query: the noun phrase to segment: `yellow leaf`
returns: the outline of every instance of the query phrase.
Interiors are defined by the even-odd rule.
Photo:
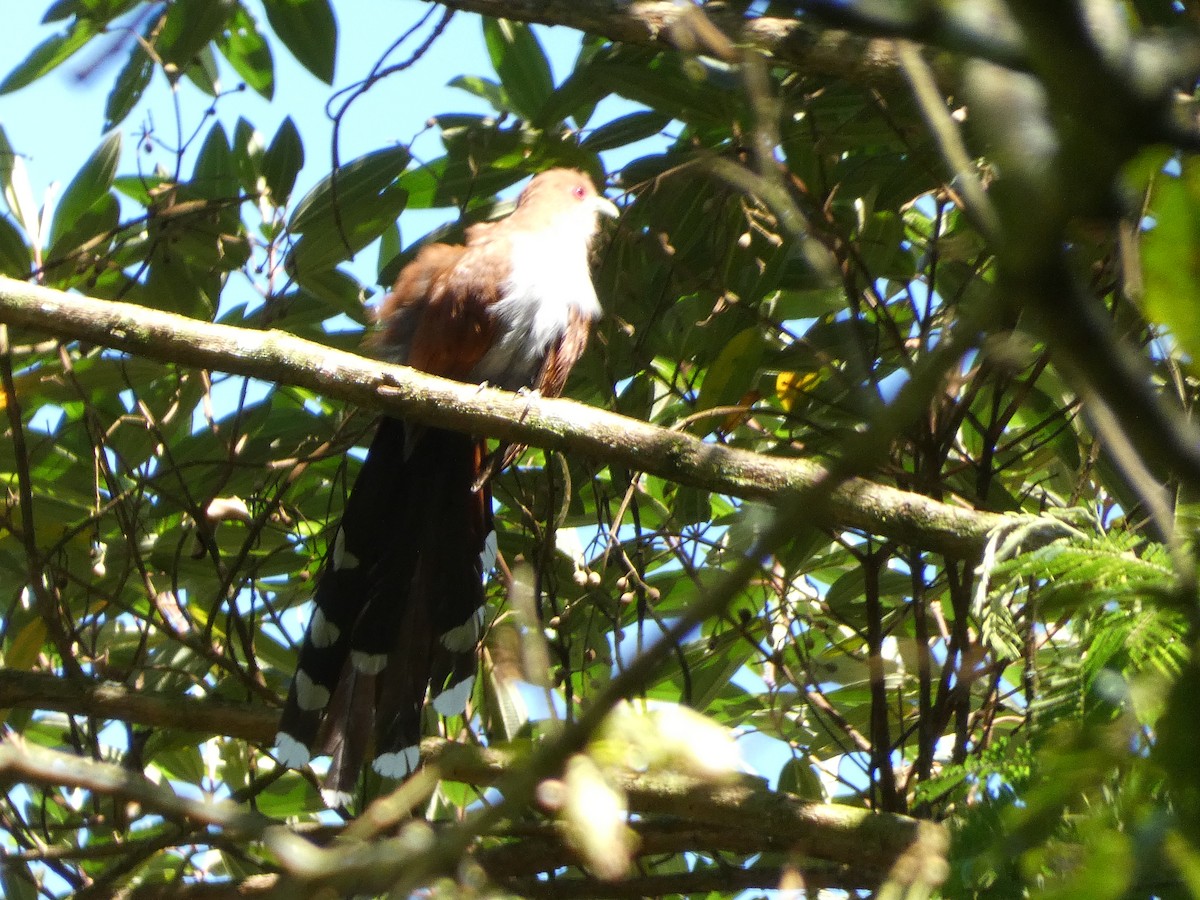
[[[783,371],[778,374],[776,380],[776,393],[784,409],[790,412],[797,401],[803,396],[804,392],[822,380],[821,372],[807,372]]]

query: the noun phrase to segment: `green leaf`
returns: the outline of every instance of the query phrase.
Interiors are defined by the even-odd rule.
[[[265,151],[262,134],[244,118],[239,117],[235,127],[232,149],[235,162],[242,188],[249,194],[257,194],[260,189],[259,179],[262,175],[262,168]]]
[[[825,598],[826,605],[847,623],[865,625],[865,575],[862,568],[855,568],[848,571],[830,586]],[[878,588],[881,599],[902,597],[912,586],[911,579],[908,575],[892,570],[885,570],[879,573]]]
[[[792,758],[787,761],[781,769],[778,781],[778,791],[785,792],[813,802],[826,802],[825,792],[820,779],[813,767],[808,761],[800,758]]]
[[[514,111],[511,103],[503,87],[493,80],[477,76],[461,75],[448,82],[447,86],[465,91],[486,101],[498,112],[504,113]]]
[[[135,43],[126,62],[117,76],[106,101],[104,130],[109,131],[124,120],[137,104],[150,81],[154,71],[154,62],[145,51],[140,43]]]
[[[912,277],[915,269],[912,256],[902,245],[905,237],[905,228],[903,220],[897,213],[887,210],[875,213],[868,218],[858,238],[857,243],[863,266],[870,277],[875,278],[889,277],[904,280]]]
[[[236,8],[234,0],[175,0],[169,6],[155,45],[156,52],[164,63],[173,64],[180,70],[186,70],[206,47],[222,32],[227,21]]]
[[[54,247],[58,239],[75,226],[79,219],[111,189],[122,147],[122,134],[118,131],[113,131],[105,138],[66,188],[55,212],[49,238],[49,246]]]
[[[845,306],[844,291],[839,288],[819,288],[801,290],[789,289],[781,290],[772,297],[770,304],[770,315],[775,321],[784,322],[794,320],[816,318],[841,311]]]
[[[651,698],[685,702],[699,711],[707,708],[719,694],[728,689],[742,690],[730,684],[732,677],[749,659],[752,651],[748,643],[734,630],[707,639],[690,642],[682,647],[686,657],[689,678],[685,681],[678,669],[667,672],[661,681],[650,689],[648,694]]]
[[[401,234],[398,222],[394,222],[385,229],[381,237],[377,267],[377,272],[382,274],[390,262],[400,255],[402,248]],[[381,279],[380,283],[384,283]]]
[[[114,234],[118,228],[120,212],[119,203],[113,194],[106,192],[90,207],[52,240],[47,253],[48,278],[65,280],[61,287],[66,287],[70,279],[76,276],[75,265],[85,260],[66,260],[67,266],[60,268],[50,266],[50,261],[63,258],[83,245],[98,237]],[[93,248],[95,252],[103,254],[107,251],[107,243]]]
[[[529,25],[502,19],[483,18],[484,37],[494,67],[515,112],[529,120],[535,119],[553,92],[554,86],[549,64],[540,44]]]
[[[80,4],[79,0],[55,0],[43,15],[40,23],[47,24],[57,21],[63,21],[77,15],[80,10]]]
[[[600,89],[613,92],[674,118],[690,123],[727,125],[738,113],[741,106],[736,78],[718,63],[696,59],[683,60],[673,54],[659,54],[646,59],[646,52],[625,52],[611,58],[594,60],[590,66],[590,74],[594,84]]]
[[[395,181],[410,158],[406,147],[398,146],[375,151],[338,168],[336,182],[332,173],[317,185],[298,204],[290,224],[291,231],[302,234],[289,256],[289,270],[294,277],[310,276],[348,258],[378,237],[392,224],[405,206],[408,192]]]
[[[594,130],[583,140],[582,145],[585,149],[595,152],[600,152],[629,144],[659,134],[671,120],[666,114],[650,111],[639,111],[618,118]]]
[[[187,263],[182,253],[177,252],[176,247],[167,248],[167,241],[161,241],[151,258],[146,278],[144,301],[155,308],[199,318],[208,318],[215,307],[214,300],[197,274]]]
[[[597,82],[591,71],[592,62],[608,51],[604,43],[593,36],[585,35],[580,47],[580,51],[571,72],[553,93],[540,112],[536,124],[547,128],[563,122],[569,117],[573,120],[577,128],[583,129],[592,116],[598,103],[608,94]]]
[[[1200,166],[1191,157],[1183,161],[1181,178],[1161,177],[1154,183],[1150,212],[1156,223],[1143,235],[1141,255],[1144,277],[1146,311],[1152,319],[1167,326],[1181,346],[1191,358],[1193,370],[1200,359],[1200,222],[1196,219],[1200,208]]]
[[[269,45],[259,30],[256,21],[241,4],[227,24],[226,29],[216,38],[216,46],[246,84],[258,94],[269,100],[273,98],[274,83],[273,59]]]
[[[191,185],[200,196],[210,199],[224,200],[238,196],[238,184],[237,169],[223,125],[218,122],[211,128],[199,153],[193,171]]]
[[[221,93],[220,76],[216,56],[210,44],[206,44],[197,52],[192,61],[184,70],[184,76],[203,92],[211,97],[215,98]]]
[[[280,206],[286,204],[293,189],[297,175],[304,162],[304,153],[302,139],[290,115],[284,119],[264,155],[262,163],[262,171],[272,202]]]
[[[381,235],[391,226],[404,208],[407,195],[403,189],[392,183],[377,194],[366,195],[352,203],[338,204],[342,214],[336,218],[332,214],[325,220],[308,222],[304,233],[293,247],[289,257],[292,274],[299,279],[312,273],[326,270],[336,263],[348,259]]]
[[[745,395],[756,379],[765,347],[760,327],[751,327],[744,330],[728,341],[708,370],[701,388],[697,402],[698,409],[735,404]],[[705,431],[711,430],[715,423],[711,420],[705,420],[701,427]]]
[[[20,230],[6,217],[0,216],[0,272],[11,277],[22,279],[28,278],[32,262],[32,254]]]
[[[0,128],[0,184],[7,206],[17,221],[24,229],[31,243],[36,247],[41,247],[41,225],[38,210],[23,157],[15,152],[1,125]]]
[[[541,110],[536,123],[546,128],[562,122],[570,116],[580,128],[589,120],[597,103],[608,94],[595,80],[588,65],[584,64],[569,75],[553,93]]]
[[[165,188],[173,184],[173,180],[161,173],[154,175],[137,175],[117,176],[114,180],[113,185],[120,193],[145,207],[149,207],[155,203],[155,196]]]
[[[314,75],[329,85],[333,83],[337,42],[337,24],[328,0],[263,0],[268,21],[278,37],[299,62]]]
[[[366,292],[361,284],[354,277],[339,269],[327,268],[298,273],[296,279],[302,290],[326,303],[325,319],[331,317],[337,313],[343,313],[359,324],[365,325],[367,321]]]
[[[398,177],[410,159],[409,150],[402,145],[373,151],[341,166],[311,189],[298,204],[288,225],[293,232],[303,232],[317,224],[332,219],[336,180],[336,200],[344,212],[356,203],[379,194]]]
[[[256,795],[256,807],[263,815],[283,818],[302,815],[316,790],[297,772],[288,772],[284,777],[277,779]]]
[[[79,19],[66,32],[46,39],[0,83],[0,94],[10,93],[29,84],[51,71],[64,62],[85,45],[98,33],[97,27],[89,19]]]
[[[709,492],[698,488],[669,484],[664,487],[664,499],[668,504],[675,522],[679,524],[696,524],[709,521],[712,516],[711,496]]]
[[[465,207],[473,198],[490,198],[498,191],[517,182],[528,175],[528,171],[516,170],[491,169],[475,172],[459,160],[442,157],[405,173],[400,177],[400,185],[409,193],[408,208],[432,208],[452,206]]]

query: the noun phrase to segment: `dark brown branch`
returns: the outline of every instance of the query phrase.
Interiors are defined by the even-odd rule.
[[[167,695],[161,692],[137,691],[115,683],[80,679],[70,681],[47,674],[13,669],[0,669],[0,708],[40,709],[121,721],[145,726],[178,729],[206,735],[224,735],[264,744],[272,740],[278,716],[277,710],[219,699],[204,699],[183,695]]]
[[[337,399],[433,425],[484,434],[511,442],[561,450],[732,496],[778,502],[822,482],[828,473],[820,464],[808,460],[779,458],[708,443],[697,438],[566,400],[529,397],[454,382],[333,349],[277,331],[262,331],[212,324],[125,303],[83,297],[0,277],[0,322],[37,329],[155,359],[306,387]],[[848,478],[831,494],[827,525],[873,532],[901,543],[965,558],[979,553],[991,531],[1015,520],[1009,517],[970,510],[858,478]]]

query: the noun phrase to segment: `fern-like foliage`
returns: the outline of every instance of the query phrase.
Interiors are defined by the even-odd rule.
[[[1037,667],[1044,674],[1031,699],[1030,713],[1044,725],[1063,719],[1079,720],[1093,713],[1108,714],[1124,700],[1124,686],[1141,676],[1176,677],[1187,657],[1186,620],[1179,609],[1175,592],[1177,577],[1166,549],[1126,533],[1089,535],[1077,534],[997,561],[989,573],[990,595],[1010,597],[1009,611],[1020,607],[1042,653],[1055,655],[1055,665]]]

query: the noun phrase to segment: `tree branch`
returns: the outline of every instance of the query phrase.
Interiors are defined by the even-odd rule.
[[[111,763],[100,762],[30,744],[17,735],[9,735],[0,745],[0,790],[17,783],[30,783],[48,786],[79,788],[98,794],[136,802],[144,808],[172,821],[187,821],[197,825],[221,828],[229,835],[257,836],[272,821],[263,816],[243,811],[227,801],[203,802],[181,797],[167,786],[155,784],[139,773]]]
[[[918,859],[921,865],[938,865],[943,858],[948,842],[943,827],[935,823],[843,805],[815,803],[769,789],[763,779],[743,775],[725,783],[674,772],[623,772],[618,770],[605,773],[627,796],[631,813],[680,821],[707,834],[707,838],[691,845],[705,849],[746,850],[747,835],[757,840],[759,850],[800,847],[804,857],[851,864],[877,877],[885,876],[902,857]],[[447,778],[481,785],[493,783],[516,762],[516,753],[492,748],[486,749],[431,737],[422,742],[422,758]]]
[[[702,12],[693,4],[662,0],[473,0],[430,0],[450,9],[544,25],[569,27],[627,45],[667,47],[692,52],[704,44],[697,34],[693,18],[702,15],[736,43],[754,48],[768,55],[775,64],[785,65],[805,74],[825,76],[874,87],[903,84],[893,38],[904,38],[975,55],[1002,65],[1024,67],[1024,49],[1019,34],[1001,7],[989,8],[987,15],[965,14],[932,6],[916,15],[873,16],[843,4],[798,2],[811,15],[791,17],[741,15],[734,4],[707,3]]]
[[[630,811],[640,815],[641,855],[696,849],[746,854],[801,849],[803,858],[850,866],[857,879],[878,883],[902,861],[911,870],[936,872],[945,856],[946,838],[941,825],[842,805],[815,803],[769,789],[763,780],[743,775],[730,782],[711,781],[676,772],[616,772],[608,775],[627,795]],[[268,739],[276,723],[275,710],[222,701],[133,692],[115,684],[70,685],[51,675],[0,670],[0,706],[49,709],[164,727],[176,727],[261,741]],[[167,817],[258,835],[272,822],[226,806],[189,801],[127,769],[29,745],[12,738],[0,747],[0,784],[21,781],[75,787],[137,801]],[[577,864],[572,851],[546,830],[512,834],[508,824],[491,836],[513,838],[502,844],[478,849],[477,859],[494,879],[509,879]],[[422,742],[422,757],[444,779],[482,785],[492,785],[525,759],[516,751],[482,748],[430,737]],[[770,886],[770,880],[755,882],[755,886]]]
[[[101,719],[118,720],[145,726],[177,729],[207,735],[224,735],[262,744],[268,743],[274,736],[279,710],[216,698],[202,698],[142,690],[136,691],[112,682],[78,679],[69,681],[52,674],[0,668],[0,709],[16,708],[49,710],[75,715],[86,715]]]
[[[575,454],[720,493],[743,498],[778,502],[823,481],[827,473],[823,466],[810,460],[779,458],[705,442],[692,436],[566,400],[524,396],[455,382],[326,347],[279,331],[261,331],[208,323],[127,303],[92,299],[0,277],[0,322],[35,329],[163,361],[306,387],[333,398],[419,422]],[[826,526],[864,530],[906,544],[956,557],[978,554],[991,532],[1014,521],[1012,517],[970,510],[858,478],[849,478],[832,494]]]

